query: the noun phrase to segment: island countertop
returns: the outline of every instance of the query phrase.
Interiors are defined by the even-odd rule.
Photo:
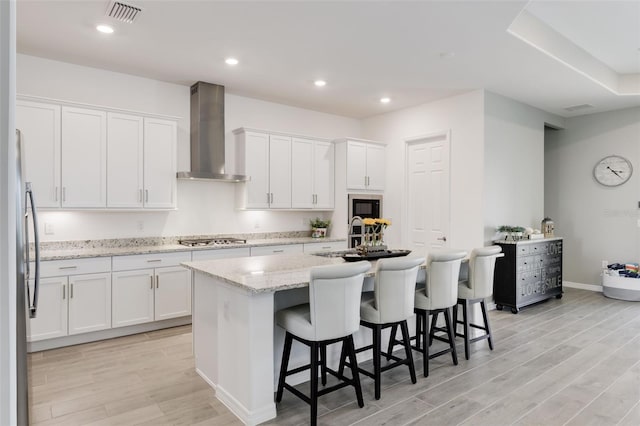
[[[308,286],[310,279],[310,267],[345,263],[344,259],[337,257],[327,257],[304,254],[294,254],[292,255],[273,255],[189,262],[180,264],[192,270],[221,280],[227,283],[250,291],[254,293],[271,292]],[[364,275],[371,277],[375,275],[375,261],[371,261],[371,269]]]

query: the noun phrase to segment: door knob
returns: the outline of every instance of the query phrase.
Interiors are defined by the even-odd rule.
[[[447,241],[446,236],[441,237],[437,238],[437,240],[441,240],[441,241],[445,242]]]

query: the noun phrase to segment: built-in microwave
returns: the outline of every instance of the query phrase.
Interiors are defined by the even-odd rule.
[[[349,247],[356,247],[362,243],[362,235],[364,231],[361,223],[353,223],[352,218],[357,216],[363,219],[368,218],[382,218],[383,198],[381,194],[348,194],[348,219],[350,226],[348,241]]]

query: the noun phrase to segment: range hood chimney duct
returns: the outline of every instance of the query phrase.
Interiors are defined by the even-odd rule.
[[[225,137],[224,114],[224,86],[203,82],[198,82],[191,87],[190,116],[190,126],[191,172],[177,172],[178,179],[211,180],[229,182],[240,182],[248,180],[246,176],[229,174],[225,173]]]

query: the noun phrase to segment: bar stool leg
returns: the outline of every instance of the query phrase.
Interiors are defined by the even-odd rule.
[[[287,369],[288,369],[288,363],[290,355],[292,343],[293,338],[291,334],[287,331],[285,338],[283,354],[280,371],[277,391],[276,398],[276,402],[281,402],[282,398]]]
[[[400,323],[403,339],[405,351],[405,355],[408,361],[408,365],[410,373],[411,380],[414,385],[417,382],[414,363],[412,355],[412,350],[410,344],[409,332],[408,329],[407,322],[406,320]]]
[[[462,305],[463,313],[463,333],[465,353],[465,358],[469,361],[469,354],[470,350],[469,345],[470,338],[469,333],[470,332],[469,325],[469,301],[465,298]]]
[[[416,347],[419,348],[421,347],[422,329],[422,321],[421,312],[416,312]]]
[[[429,336],[428,345],[431,346],[433,342],[433,335],[434,335],[438,317],[440,312],[438,311],[434,311],[436,312],[432,315],[430,329],[428,336]]]
[[[321,382],[323,386],[325,386],[327,382],[327,377],[326,356],[326,345],[322,344],[321,344],[319,348],[320,352],[321,375]]]
[[[424,377],[428,377],[429,373],[429,352],[428,327],[428,323],[430,319],[430,312],[425,310],[422,319],[422,339],[423,369],[423,373]]]
[[[359,408],[363,408],[364,404],[358,370],[357,363],[355,348],[353,339],[353,335],[349,335],[344,342],[343,345],[347,345],[349,354],[350,362],[350,366],[352,374],[352,378],[356,392],[357,399]]]
[[[443,311],[445,319],[450,345],[451,350],[452,358],[454,365],[458,365],[457,355],[452,324],[451,323],[451,319],[449,310],[448,308]]]
[[[346,341],[342,340],[342,345],[340,359],[339,363],[338,372],[340,376],[344,376],[344,371],[347,354],[348,350]]]
[[[317,419],[318,388],[318,344],[315,342],[311,342],[310,353],[311,360],[310,361],[310,413],[311,425],[316,425]]]
[[[483,298],[480,303],[481,305],[481,309],[485,325],[486,331],[488,338],[487,338],[490,349],[491,350],[493,350],[493,345],[489,322],[486,310],[485,302]]]
[[[388,362],[391,359],[391,355],[393,351],[393,349],[396,343],[395,342],[397,330],[397,324],[394,324],[391,329],[389,340],[388,348],[386,358]]]
[[[380,400],[381,376],[381,326],[376,324],[373,329],[373,349],[374,382],[375,392],[375,399]]]

